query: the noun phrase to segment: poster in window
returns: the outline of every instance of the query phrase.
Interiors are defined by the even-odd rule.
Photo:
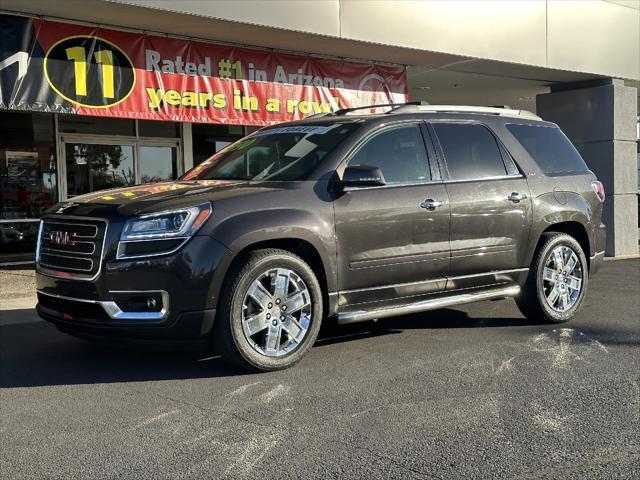
[[[17,184],[25,186],[37,186],[39,182],[40,172],[40,167],[38,159],[38,152],[32,152],[6,151],[8,184]]]

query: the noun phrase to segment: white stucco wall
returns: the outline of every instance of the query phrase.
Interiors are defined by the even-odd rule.
[[[514,1],[492,0],[432,0],[426,1],[406,0],[221,0],[206,2],[195,0],[107,0],[219,19],[341,38],[452,54],[631,79],[640,81],[640,0],[520,0]]]

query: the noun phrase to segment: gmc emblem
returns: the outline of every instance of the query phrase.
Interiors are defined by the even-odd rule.
[[[73,246],[75,243],[74,239],[75,237],[75,233],[66,231],[50,231],[49,234],[49,239],[52,244],[62,245],[67,246]]]

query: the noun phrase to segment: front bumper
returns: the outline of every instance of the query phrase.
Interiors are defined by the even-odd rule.
[[[76,336],[138,342],[160,342],[168,344],[204,344],[209,337],[212,329],[222,272],[229,252],[222,244],[207,236],[194,236],[181,250],[171,255],[124,260],[116,260],[107,251],[100,275],[94,281],[66,278],[64,274],[54,275],[37,272],[38,305],[37,312],[44,319],[53,323],[62,331]],[[147,308],[144,301],[151,298],[157,301],[157,306]]]
[[[212,328],[215,316],[215,309],[181,313],[170,323],[154,324],[137,321],[126,323],[94,322],[81,317],[72,317],[67,313],[51,309],[39,302],[36,309],[40,317],[54,324],[60,331],[77,337],[95,340],[106,340],[118,343],[129,343],[164,346],[174,348],[199,348],[205,346]]]

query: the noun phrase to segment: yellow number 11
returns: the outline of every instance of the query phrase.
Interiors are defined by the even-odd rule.
[[[87,95],[87,78],[86,51],[84,47],[79,46],[66,49],[67,58],[74,61],[75,87],[76,95],[81,96]],[[101,50],[94,52],[95,61],[102,65],[102,85],[104,98],[114,98],[114,79],[113,56],[112,51],[106,50]]]

